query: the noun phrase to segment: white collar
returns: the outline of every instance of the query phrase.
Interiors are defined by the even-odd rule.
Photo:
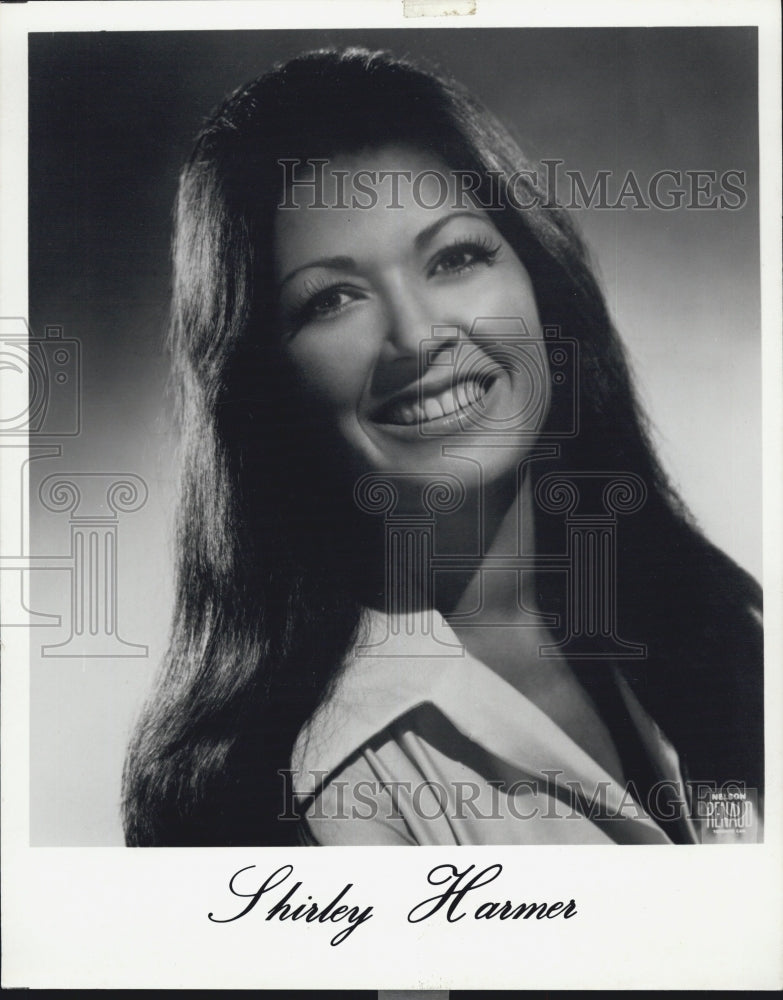
[[[432,704],[465,736],[524,773],[540,779],[543,772],[562,771],[563,780],[577,781],[588,796],[600,788],[606,796],[606,804],[638,818],[638,809],[629,800],[626,790],[536,705],[461,645],[453,630],[437,611],[394,618],[375,609],[366,611],[367,630],[347,658],[332,691],[299,734],[292,755],[293,785],[297,796],[315,795],[322,783],[358,749],[401,716],[420,705]],[[662,777],[682,782],[677,754],[621,677],[619,689],[641,738]]]

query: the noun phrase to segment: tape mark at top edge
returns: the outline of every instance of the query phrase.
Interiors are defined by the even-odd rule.
[[[476,13],[477,0],[403,0],[403,13],[405,17],[438,17],[471,15]]]

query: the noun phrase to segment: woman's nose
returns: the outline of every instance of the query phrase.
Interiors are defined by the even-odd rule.
[[[445,321],[445,317],[438,317],[432,303],[425,294],[418,292],[401,279],[383,296],[384,306],[384,336],[381,353],[384,360],[413,359],[418,358],[424,342],[432,338],[434,328]]]

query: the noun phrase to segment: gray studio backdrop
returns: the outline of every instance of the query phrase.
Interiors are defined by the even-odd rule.
[[[200,124],[224,94],[281,58],[328,44],[360,44],[421,58],[457,76],[511,126],[533,159],[558,159],[590,181],[601,170],[611,171],[615,186],[631,171],[645,183],[659,170],[744,171],[744,203],[736,209],[591,209],[578,212],[618,327],[626,340],[666,465],[709,536],[758,577],[761,571],[761,456],[756,29],[503,30],[469,29],[370,31],[171,32],[39,34],[30,36],[29,237],[31,327],[50,368],[65,378],[51,387],[48,415],[31,436],[30,487],[31,551],[39,568],[32,575],[31,750],[31,840],[34,845],[120,845],[119,782],[125,741],[165,644],[172,589],[173,434],[165,388],[168,367],[162,345],[168,304],[170,219],[178,169]]]

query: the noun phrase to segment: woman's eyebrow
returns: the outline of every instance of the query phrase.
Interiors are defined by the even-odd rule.
[[[442,228],[452,221],[459,218],[466,217],[474,221],[479,220],[491,225],[488,219],[481,213],[477,211],[461,210],[459,211],[451,212],[437,220],[419,232],[414,239],[414,244],[416,249],[420,249],[433,239]]]
[[[332,256],[317,259],[303,264],[289,272],[279,283],[280,289],[297,274],[302,271],[311,268],[319,268],[317,267],[339,270],[355,269],[356,263],[352,257],[346,256]]]
[[[420,231],[414,238],[414,247],[419,250],[434,238],[441,229],[455,219],[466,217],[472,220],[479,220],[491,224],[482,214],[476,211],[463,210],[448,213]],[[354,258],[340,255],[320,258],[304,263],[286,274],[281,280],[278,287],[281,288],[301,271],[311,268],[325,268],[335,270],[348,270],[355,269],[357,265]]]

